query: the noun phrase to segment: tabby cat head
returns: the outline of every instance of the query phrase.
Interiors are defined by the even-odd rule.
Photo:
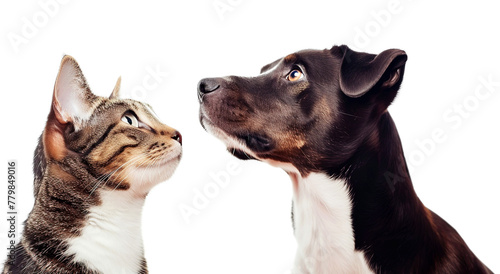
[[[97,96],[91,92],[77,62],[71,56],[65,56],[62,60],[54,88],[52,106],[42,139],[46,162],[59,162],[69,157],[78,157],[85,166],[81,166],[99,180],[93,188],[108,188],[132,192],[144,196],[156,184],[169,178],[173,173],[181,158],[181,135],[176,130],[161,123],[156,116],[149,105],[133,100],[119,98],[120,78],[109,98]]]

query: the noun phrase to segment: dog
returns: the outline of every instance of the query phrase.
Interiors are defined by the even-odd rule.
[[[200,104],[200,121],[205,130],[222,140],[233,155],[241,159],[255,159],[281,168],[287,172],[293,184],[292,220],[298,245],[293,273],[492,273],[472,252],[457,232],[444,220],[423,205],[414,191],[396,127],[387,109],[398,93],[403,77],[408,54],[398,49],[385,50],[378,55],[354,51],[344,45],[322,50],[303,50],[279,59],[263,67],[260,75],[253,77],[232,76],[202,79],[198,85],[198,97]]]

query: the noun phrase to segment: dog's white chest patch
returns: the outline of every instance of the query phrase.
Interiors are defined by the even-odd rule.
[[[295,235],[298,245],[294,273],[299,274],[362,273],[373,273],[367,263],[363,253],[355,250],[354,237],[351,215],[352,203],[345,181],[332,179],[323,174],[313,173],[305,178],[292,176],[294,187],[294,210]]]
[[[120,191],[101,191],[102,204],[91,208],[85,225],[81,232],[80,236],[67,240],[68,248],[64,255],[74,255],[74,261],[79,262],[85,265],[89,268],[103,273],[136,274],[140,272],[143,255],[143,245],[141,231],[141,213],[144,200],[127,197]]]

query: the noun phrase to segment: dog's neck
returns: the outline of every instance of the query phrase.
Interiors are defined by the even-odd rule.
[[[397,243],[413,241],[409,246],[422,247],[419,239],[428,238],[430,243],[435,243],[437,239],[431,228],[431,212],[424,207],[414,191],[404,157],[401,143],[395,126],[389,114],[385,112],[379,121],[373,135],[360,147],[340,173],[327,170],[320,173],[313,173],[303,176],[289,167],[283,167],[292,179],[294,191],[294,212],[295,233],[298,242],[297,267],[310,269],[311,265],[318,269],[350,271],[369,272],[365,262],[369,260],[378,262],[397,257],[400,250]],[[315,260],[306,262],[308,258],[318,258],[318,253],[329,258],[322,261]],[[332,258],[339,258],[338,262],[331,266]],[[372,270],[379,265],[371,265]],[[408,239],[408,235],[416,236]],[[320,273],[315,270],[310,273]]]
[[[385,112],[380,119],[376,127],[377,145],[369,144],[361,147],[350,162],[359,164],[352,167],[352,171],[344,177],[349,186],[353,204],[352,215],[352,223],[355,236],[355,245],[357,250],[363,250],[370,259],[375,262],[385,262],[384,269],[400,269],[393,259],[399,256],[406,258],[417,257],[429,262],[432,258],[428,250],[438,253],[443,252],[441,241],[435,227],[434,214],[425,207],[415,193],[406,164],[400,139],[395,125],[389,113]],[[400,244],[404,242],[404,248]]]
[[[298,246],[294,273],[370,273],[371,271],[362,252],[356,251],[351,217],[352,205],[347,186],[345,181],[341,179],[336,180],[320,173],[312,173],[305,177],[298,176],[294,173],[289,173],[292,179],[294,192],[293,205],[294,232]]]
[[[406,164],[400,139],[393,121],[388,112],[381,116],[376,128],[376,145],[368,144],[361,146],[349,162],[356,164],[351,167],[349,173],[339,176],[345,179],[349,187],[353,203],[352,215],[353,219],[353,226],[356,236],[356,249],[366,249],[377,239],[382,239],[384,235],[392,235],[397,238],[398,232],[408,227],[419,227],[424,230],[428,228],[429,222],[428,218],[429,214],[415,193]]]

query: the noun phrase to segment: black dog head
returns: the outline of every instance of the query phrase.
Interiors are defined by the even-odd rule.
[[[200,120],[205,129],[223,140],[234,155],[244,159],[253,158],[273,163],[289,163],[303,175],[313,172],[319,172],[334,168],[341,169],[360,146],[376,146],[378,141],[376,126],[378,120],[396,96],[402,80],[407,57],[404,51],[395,49],[387,50],[377,55],[352,51],[346,46],[335,46],[328,50],[306,50],[291,54],[263,67],[258,77],[242,77],[234,76],[202,79],[199,83],[198,92],[200,103]]]

